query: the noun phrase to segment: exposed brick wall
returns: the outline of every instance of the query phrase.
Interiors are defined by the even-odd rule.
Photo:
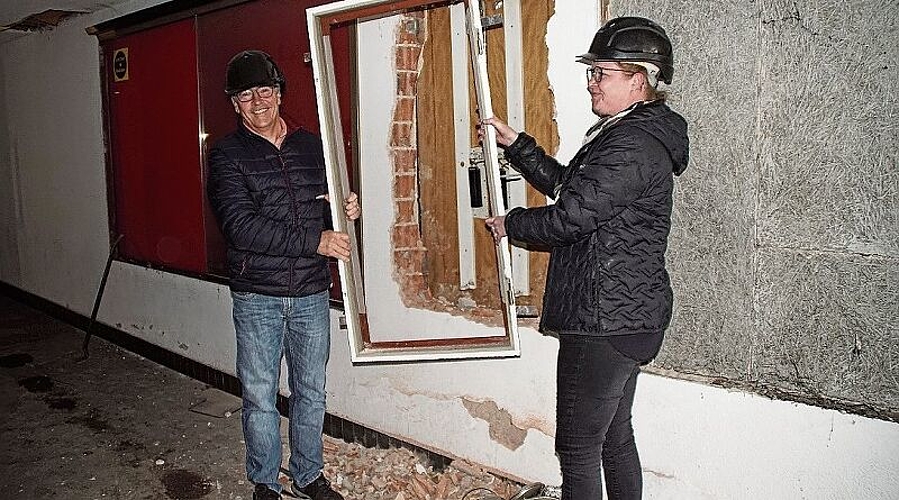
[[[420,69],[422,47],[427,37],[427,19],[424,12],[411,12],[405,14],[396,31],[395,59],[397,87],[390,142],[394,180],[395,219],[392,234],[394,276],[400,286],[403,301],[408,306],[422,307],[433,306],[434,302],[427,284],[426,270],[424,265],[426,249],[422,243],[420,222],[417,160],[416,105],[417,86]]]
[[[394,175],[393,190],[395,216],[391,234],[393,257],[393,276],[399,286],[402,301],[406,306],[444,312],[469,318],[488,325],[499,326],[503,325],[503,315],[499,309],[472,303],[474,307],[461,307],[455,302],[436,295],[429,283],[427,249],[422,238],[418,161],[417,112],[418,83],[422,64],[422,49],[428,38],[427,14],[422,11],[405,13],[396,31],[394,54],[397,88],[391,125],[390,146]]]
[[[389,141],[393,171],[393,190],[395,215],[391,232],[393,263],[392,275],[399,287],[401,300],[408,307],[438,311],[464,317],[486,325],[499,326],[503,325],[503,311],[497,306],[498,296],[483,300],[471,290],[458,290],[458,283],[446,283],[438,281],[447,273],[447,269],[435,269],[431,272],[430,266],[446,264],[447,259],[439,259],[440,255],[430,255],[422,235],[422,224],[429,223],[428,231],[439,231],[441,227],[434,227],[433,211],[441,207],[427,207],[422,213],[417,119],[419,100],[420,76],[428,49],[426,44],[430,35],[429,17],[426,11],[407,12],[402,16],[394,37],[394,59],[396,79],[396,89]],[[537,58],[532,64],[538,82],[530,86],[542,90],[532,102],[541,103],[529,111],[534,120],[530,131],[545,144],[558,145],[558,140],[552,118],[552,107],[547,108],[544,103],[553,101],[548,81],[544,75],[548,57],[543,35],[535,47],[530,48]],[[553,13],[552,2],[529,12],[537,18],[536,29],[545,34],[546,21]],[[485,293],[494,293],[495,274],[490,270],[492,276],[483,276],[479,269],[479,281],[488,285],[479,290]],[[524,305],[539,304],[543,294],[538,292],[522,298]],[[520,324],[536,328],[536,318],[519,318]],[[544,271],[538,271],[538,285],[532,284],[532,289],[542,288]],[[443,30],[443,18],[435,18],[434,29]],[[545,258],[537,265],[537,269],[546,269]],[[538,204],[542,201],[542,196],[535,192]],[[431,248],[431,252],[440,253],[440,248]],[[455,287],[452,293],[446,293],[450,287]],[[425,167],[424,175],[430,175]]]

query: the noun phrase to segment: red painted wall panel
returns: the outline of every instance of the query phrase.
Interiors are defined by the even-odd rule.
[[[124,235],[119,248],[125,258],[193,272],[206,271],[203,201],[199,135],[196,35],[193,18],[179,22],[126,36],[104,43],[103,50],[105,61],[110,127],[110,152],[114,181],[115,231]],[[116,81],[116,69],[122,74],[122,49],[127,49],[127,78]],[[118,52],[118,67],[114,60]]]

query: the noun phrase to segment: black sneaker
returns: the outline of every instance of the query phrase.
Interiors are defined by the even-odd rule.
[[[300,499],[313,500],[344,500],[343,496],[332,489],[329,482],[320,474],[313,482],[306,486],[301,488],[293,487],[293,491]]]
[[[270,489],[264,484],[257,484],[254,491],[253,496],[253,500],[281,500],[282,496],[277,492]]]

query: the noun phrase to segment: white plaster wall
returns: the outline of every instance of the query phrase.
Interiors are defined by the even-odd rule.
[[[2,178],[8,181],[13,198],[4,204],[3,225],[16,236],[11,238],[16,245],[3,250],[5,267],[0,276],[12,275],[20,287],[81,311],[89,310],[93,297],[85,288],[86,284],[99,282],[97,270],[105,263],[107,231],[105,169],[101,125],[97,42],[85,34],[81,25],[67,24],[50,33],[21,37],[0,46],[3,56],[4,113],[7,149],[2,156],[7,159]]]
[[[108,249],[97,43],[82,28],[157,2],[135,2],[124,8],[79,18],[51,32],[20,37],[0,45],[0,173],[0,193],[11,198],[0,202],[0,280],[89,315]],[[852,499],[899,498],[899,425],[655,376],[641,378],[634,414],[645,473],[646,499]],[[556,341],[527,328],[521,331],[522,358],[406,364],[351,366],[346,338],[334,326],[334,346],[329,372],[329,411],[389,434],[526,479],[558,483],[558,465],[553,453]],[[124,264],[114,264],[99,320],[196,360],[233,374],[234,350],[227,289],[198,280]],[[363,196],[367,265],[389,266],[388,227],[393,215],[389,184],[390,163],[386,147],[394,93],[391,48],[395,28],[391,22],[368,22],[361,29],[363,149]],[[550,77],[555,93],[562,140],[560,156],[567,159],[579,143],[582,130],[592,121],[583,87],[583,68],[572,59],[586,49],[595,29],[594,2],[558,2],[549,30]],[[522,445],[512,451],[491,438],[487,423],[468,414],[462,401],[493,402],[527,433]],[[384,280],[370,306],[396,321],[419,320],[424,313],[406,311],[399,303],[394,283]],[[453,317],[425,314],[430,325],[466,329],[481,328]]]
[[[899,484],[895,472],[899,466],[899,425],[790,402],[774,401],[759,396],[649,375],[639,380],[634,417],[648,497],[662,499],[676,498],[691,499],[895,499],[899,490]]]
[[[548,67],[550,84],[555,98],[555,112],[560,140],[558,158],[564,162],[571,158],[581,146],[585,131],[598,119],[591,111],[589,94],[586,89],[585,65],[574,62],[576,57],[588,51],[593,36],[599,25],[599,2],[580,0],[574,2],[557,0],[554,14],[549,21],[547,28],[547,45],[549,49],[549,63]]]
[[[0,193],[10,195],[0,205],[0,223],[3,247],[0,262],[0,279],[84,314],[90,313],[108,251],[108,222],[105,181],[105,166],[100,97],[99,53],[97,39],[87,35],[84,28],[112,17],[155,4],[162,0],[119,2],[117,8],[74,19],[51,31],[7,38],[0,45],[0,69],[1,103],[0,131],[4,136],[0,143],[0,178],[4,185]],[[18,15],[24,5],[17,5],[14,10]],[[4,9],[3,18],[13,15]],[[84,7],[96,7],[86,2]]]

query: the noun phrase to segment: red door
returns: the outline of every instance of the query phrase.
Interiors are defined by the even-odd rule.
[[[115,231],[124,236],[118,249],[125,258],[191,272],[202,272],[206,268],[202,188],[202,170],[200,165],[198,101],[196,36],[193,18],[118,38],[103,44],[105,61],[110,127],[110,155],[114,181],[113,199]]]

